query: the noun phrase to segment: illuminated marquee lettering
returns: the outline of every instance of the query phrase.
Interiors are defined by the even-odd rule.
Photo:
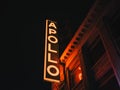
[[[51,48],[51,44],[49,42],[48,44],[48,51],[55,53],[57,53],[57,51],[56,50],[52,50]]]
[[[50,28],[49,30],[49,34],[56,34],[57,33],[56,30]]]
[[[58,64],[59,57],[58,42],[57,33],[57,29],[56,22],[50,20],[46,20],[46,33],[45,37],[46,35],[45,40],[45,52],[44,67],[44,80],[52,82],[59,82],[60,78],[60,77],[59,73],[60,75]]]
[[[51,53],[48,53],[48,62],[57,63],[57,61],[51,59]]]
[[[48,36],[48,39],[50,42],[55,44],[58,43],[58,39],[54,36]]]
[[[53,76],[58,76],[59,74],[59,69],[55,66],[53,65],[49,65],[47,69],[48,73]],[[56,71],[57,72],[53,73],[49,70],[52,69],[52,68],[56,70]]]
[[[56,24],[55,26],[55,22],[51,21],[49,25],[49,27],[54,27],[52,28],[57,29]]]

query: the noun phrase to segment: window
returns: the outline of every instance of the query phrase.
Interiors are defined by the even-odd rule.
[[[101,79],[96,82],[100,85],[99,86],[98,90],[119,90],[120,88],[114,75],[114,73],[112,69],[112,67]]]
[[[109,26],[110,28],[111,35],[114,43],[117,51],[120,56],[120,30],[119,32],[120,28],[120,12],[119,15],[117,13],[116,17],[117,17],[115,21],[112,21]]]
[[[105,51],[105,49],[101,40],[99,36],[94,40],[94,41],[89,47],[89,53],[91,57],[92,66],[93,65],[94,65],[104,53]]]
[[[109,18],[105,16],[103,19],[104,23],[107,27],[108,32],[110,36],[110,38],[111,38],[114,45],[118,54],[120,55],[120,30],[119,32],[120,28],[120,9],[118,9],[115,14],[111,17],[109,17]]]
[[[85,53],[88,60],[89,58],[89,60],[85,62],[90,65],[88,66],[91,68],[92,68],[96,62],[100,59],[105,52],[105,49],[103,45],[102,40],[101,40],[99,35],[97,35],[97,36],[93,38],[94,35],[92,35],[92,38],[90,37],[83,47],[84,49],[83,50]]]

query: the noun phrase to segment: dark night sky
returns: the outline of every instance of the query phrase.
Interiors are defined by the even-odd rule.
[[[44,52],[44,43],[45,25],[45,21],[47,18],[53,20],[55,20],[58,24],[59,28],[60,50],[60,54],[63,52],[66,46],[85,17],[88,11],[90,6],[94,0],[79,0],[79,4],[78,2],[70,4],[72,2],[64,2],[58,3],[60,2],[53,2],[55,3],[50,2],[46,3],[48,1],[42,3],[38,2],[30,2],[32,1],[26,2],[7,2],[3,1],[2,8],[1,23],[2,21],[1,30],[3,30],[2,43],[2,53],[1,62],[0,81],[1,83],[0,90],[51,90],[50,87],[50,83],[43,80],[43,72]]]

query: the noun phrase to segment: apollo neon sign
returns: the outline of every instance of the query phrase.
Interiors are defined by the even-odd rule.
[[[44,80],[52,82],[59,82],[60,80],[60,73],[58,64],[59,56],[59,49],[58,44],[57,31],[57,27],[56,22],[50,20],[46,20],[46,26],[45,41],[45,50],[44,65]]]

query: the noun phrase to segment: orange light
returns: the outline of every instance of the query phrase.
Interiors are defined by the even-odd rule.
[[[79,70],[81,70],[81,67],[78,67]]]
[[[79,73],[79,80],[82,80],[82,73]]]

